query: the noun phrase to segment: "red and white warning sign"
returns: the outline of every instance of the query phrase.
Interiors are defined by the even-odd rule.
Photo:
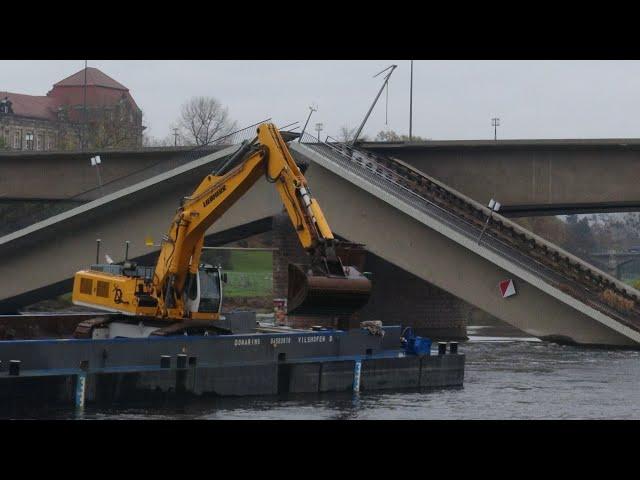
[[[499,283],[499,287],[503,298],[506,298],[512,296],[516,294],[515,286],[513,280],[509,279],[508,280],[504,280]]]

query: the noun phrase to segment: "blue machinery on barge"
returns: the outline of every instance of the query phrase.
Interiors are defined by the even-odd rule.
[[[266,395],[411,388],[459,386],[463,384],[465,356],[457,352],[457,344],[440,344],[437,352],[401,349],[401,330],[399,326],[385,326],[376,334],[365,328],[347,331],[331,330],[241,334],[212,336],[184,336],[129,339],[86,339],[16,340],[0,342],[0,400],[4,406],[12,402],[48,404],[65,403],[83,407],[84,402],[116,402],[149,399],[159,395],[208,395],[229,396]]]

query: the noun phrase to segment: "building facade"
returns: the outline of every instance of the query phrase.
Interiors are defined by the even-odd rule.
[[[86,68],[54,84],[52,89],[44,96],[36,96],[0,91],[0,149],[41,151],[120,148],[136,148],[142,146],[142,112],[126,87],[119,83],[96,68]]]

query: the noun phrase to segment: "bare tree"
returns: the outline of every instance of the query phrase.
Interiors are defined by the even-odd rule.
[[[194,97],[182,105],[181,113],[178,123],[184,142],[189,144],[204,145],[208,144],[216,138],[232,132],[236,127],[236,122],[231,120],[229,117],[227,108],[222,106],[217,100],[211,97]]]
[[[338,131],[338,138],[337,138],[340,142],[347,143],[352,141],[355,135],[357,128],[352,128],[347,125],[343,125]],[[359,142],[368,141],[368,137],[365,135],[361,135],[358,139]]]
[[[342,142],[346,143],[352,140],[354,135],[355,135],[356,129],[352,128],[347,125],[344,125],[339,129],[338,134],[338,140]]]
[[[401,137],[395,131],[391,130],[384,131],[384,130],[379,132],[375,138],[375,141],[390,142],[396,142],[401,140]]]

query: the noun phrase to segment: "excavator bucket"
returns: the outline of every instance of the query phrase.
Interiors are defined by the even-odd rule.
[[[307,266],[296,264],[289,264],[288,289],[288,313],[299,315],[314,315],[349,316],[363,307],[368,301],[371,291],[371,282],[353,267],[346,267],[345,277],[313,273]]]

